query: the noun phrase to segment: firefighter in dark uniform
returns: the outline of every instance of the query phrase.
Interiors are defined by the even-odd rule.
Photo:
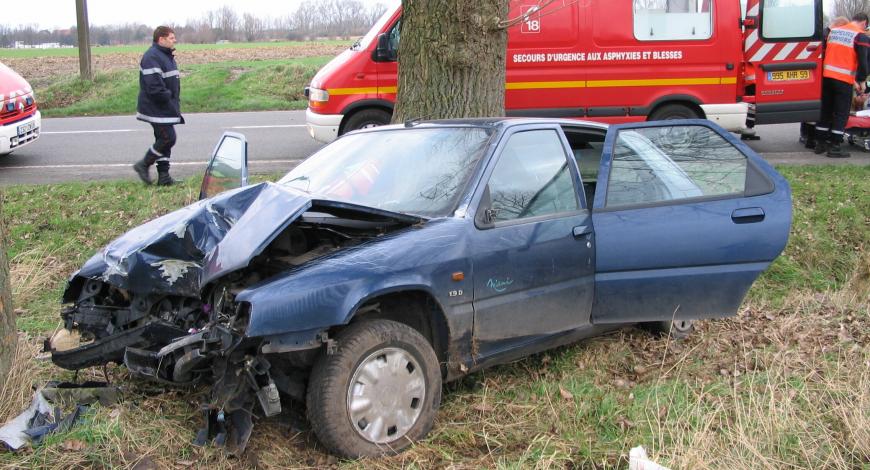
[[[176,142],[175,125],[185,123],[180,111],[180,81],[179,72],[173,55],[176,39],[174,31],[166,26],[158,26],[153,33],[153,44],[145,53],[141,59],[139,80],[140,86],[137,105],[137,119],[147,122],[152,126],[155,140],[153,145],[148,149],[143,159],[132,165],[141,180],[147,184],[153,184],[149,173],[149,168],[156,163],[158,176],[156,185],[170,185],[175,182],[169,174],[171,149]]]
[[[864,13],[859,13],[852,17],[852,22],[842,26],[832,28],[827,38],[823,70],[822,107],[820,120],[815,127],[817,142],[814,152],[818,154],[826,153],[830,158],[845,158],[851,155],[843,148],[844,132],[851,110],[853,88],[856,82],[863,82],[868,72],[867,52],[870,47],[870,39],[864,34],[868,23],[868,16]]]

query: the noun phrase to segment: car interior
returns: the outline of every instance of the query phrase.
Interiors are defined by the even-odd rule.
[[[562,128],[573,153],[579,169],[586,199],[587,208],[592,209],[600,162],[606,134],[605,130],[576,127],[564,125]]]

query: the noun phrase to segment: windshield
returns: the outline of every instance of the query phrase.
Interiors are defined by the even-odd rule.
[[[370,30],[360,39],[353,44],[350,49],[355,51],[366,50],[371,43],[384,28],[387,22],[401,5],[400,3],[387,9],[385,13],[381,16]]]
[[[452,212],[483,153],[494,131],[486,128],[455,127],[412,129],[400,128],[345,136],[317,152],[281,179],[278,183],[331,199],[344,201],[385,210],[429,217],[447,216]]]

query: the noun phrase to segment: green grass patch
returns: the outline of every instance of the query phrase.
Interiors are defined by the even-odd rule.
[[[265,47],[306,47],[319,45],[334,46],[349,46],[354,42],[349,40],[330,40],[326,41],[292,41],[270,42],[234,43],[218,44],[179,44],[176,48],[180,51],[200,51],[230,49],[247,49]],[[61,57],[78,57],[79,52],[77,48],[37,49],[22,49],[0,48],[0,59],[5,58]],[[122,53],[142,53],[151,45],[143,43],[123,46],[100,46],[91,48],[91,55],[106,55]]]
[[[312,57],[298,59],[240,62],[224,62],[182,67],[182,113],[205,112],[280,110],[304,109],[307,104],[302,92],[319,68],[329,61],[331,57]],[[97,74],[92,82],[73,77],[36,90],[43,117],[91,116],[100,115],[126,115],[135,113],[139,89],[138,72],[131,70]]]
[[[870,410],[867,406],[870,387],[870,315],[866,298],[855,299],[847,288],[867,256],[870,167],[780,167],[793,188],[794,222],[786,253],[753,285],[747,305],[736,318],[701,322],[698,333],[679,343],[630,328],[473,374],[446,386],[435,426],[429,437],[402,455],[342,464],[356,468],[626,468],[629,449],[642,444],[656,461],[672,468],[866,468],[870,458]],[[16,306],[27,310],[17,322],[34,352],[40,337],[57,326],[60,294],[70,274],[109,241],[141,223],[196,201],[200,178],[190,178],[170,188],[147,187],[127,181],[6,187],[4,205]],[[0,455],[0,467],[131,467],[145,456],[163,469],[188,460],[209,469],[253,466],[250,461],[229,459],[218,451],[189,446],[199,420],[199,396],[183,390],[152,395],[136,390],[144,384],[129,379],[121,366],[108,368],[127,389],[123,403],[89,413],[80,428],[52,438],[31,453]],[[278,420],[257,420],[248,451],[262,467],[322,467],[339,464],[335,458],[323,455],[310,432],[289,430]],[[18,396],[29,396],[31,383],[72,375],[36,361],[32,378],[21,381]],[[93,368],[81,374],[98,380],[102,371]],[[71,441],[85,443],[84,450],[67,450]],[[35,352],[18,356],[33,364]]]
[[[750,292],[751,299],[771,302],[779,306],[789,294],[798,291],[823,292],[840,288],[850,279],[870,243],[870,166],[782,166],[777,169],[789,180],[793,193],[793,219],[790,237],[785,251],[761,277]]]

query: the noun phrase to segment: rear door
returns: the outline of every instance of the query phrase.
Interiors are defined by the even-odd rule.
[[[757,119],[758,124],[805,121],[817,121],[820,109],[821,83],[822,79],[821,46],[823,28],[822,0],[748,0],[746,6],[745,37],[744,48],[746,61],[754,66],[756,78],[756,91],[755,95]]]
[[[734,315],[753,280],[782,252],[787,240],[791,219],[790,189],[785,179],[751,150],[717,125],[703,119],[611,126],[606,137],[592,214],[596,243],[595,299],[592,323],[619,323],[668,319],[690,319]]]

